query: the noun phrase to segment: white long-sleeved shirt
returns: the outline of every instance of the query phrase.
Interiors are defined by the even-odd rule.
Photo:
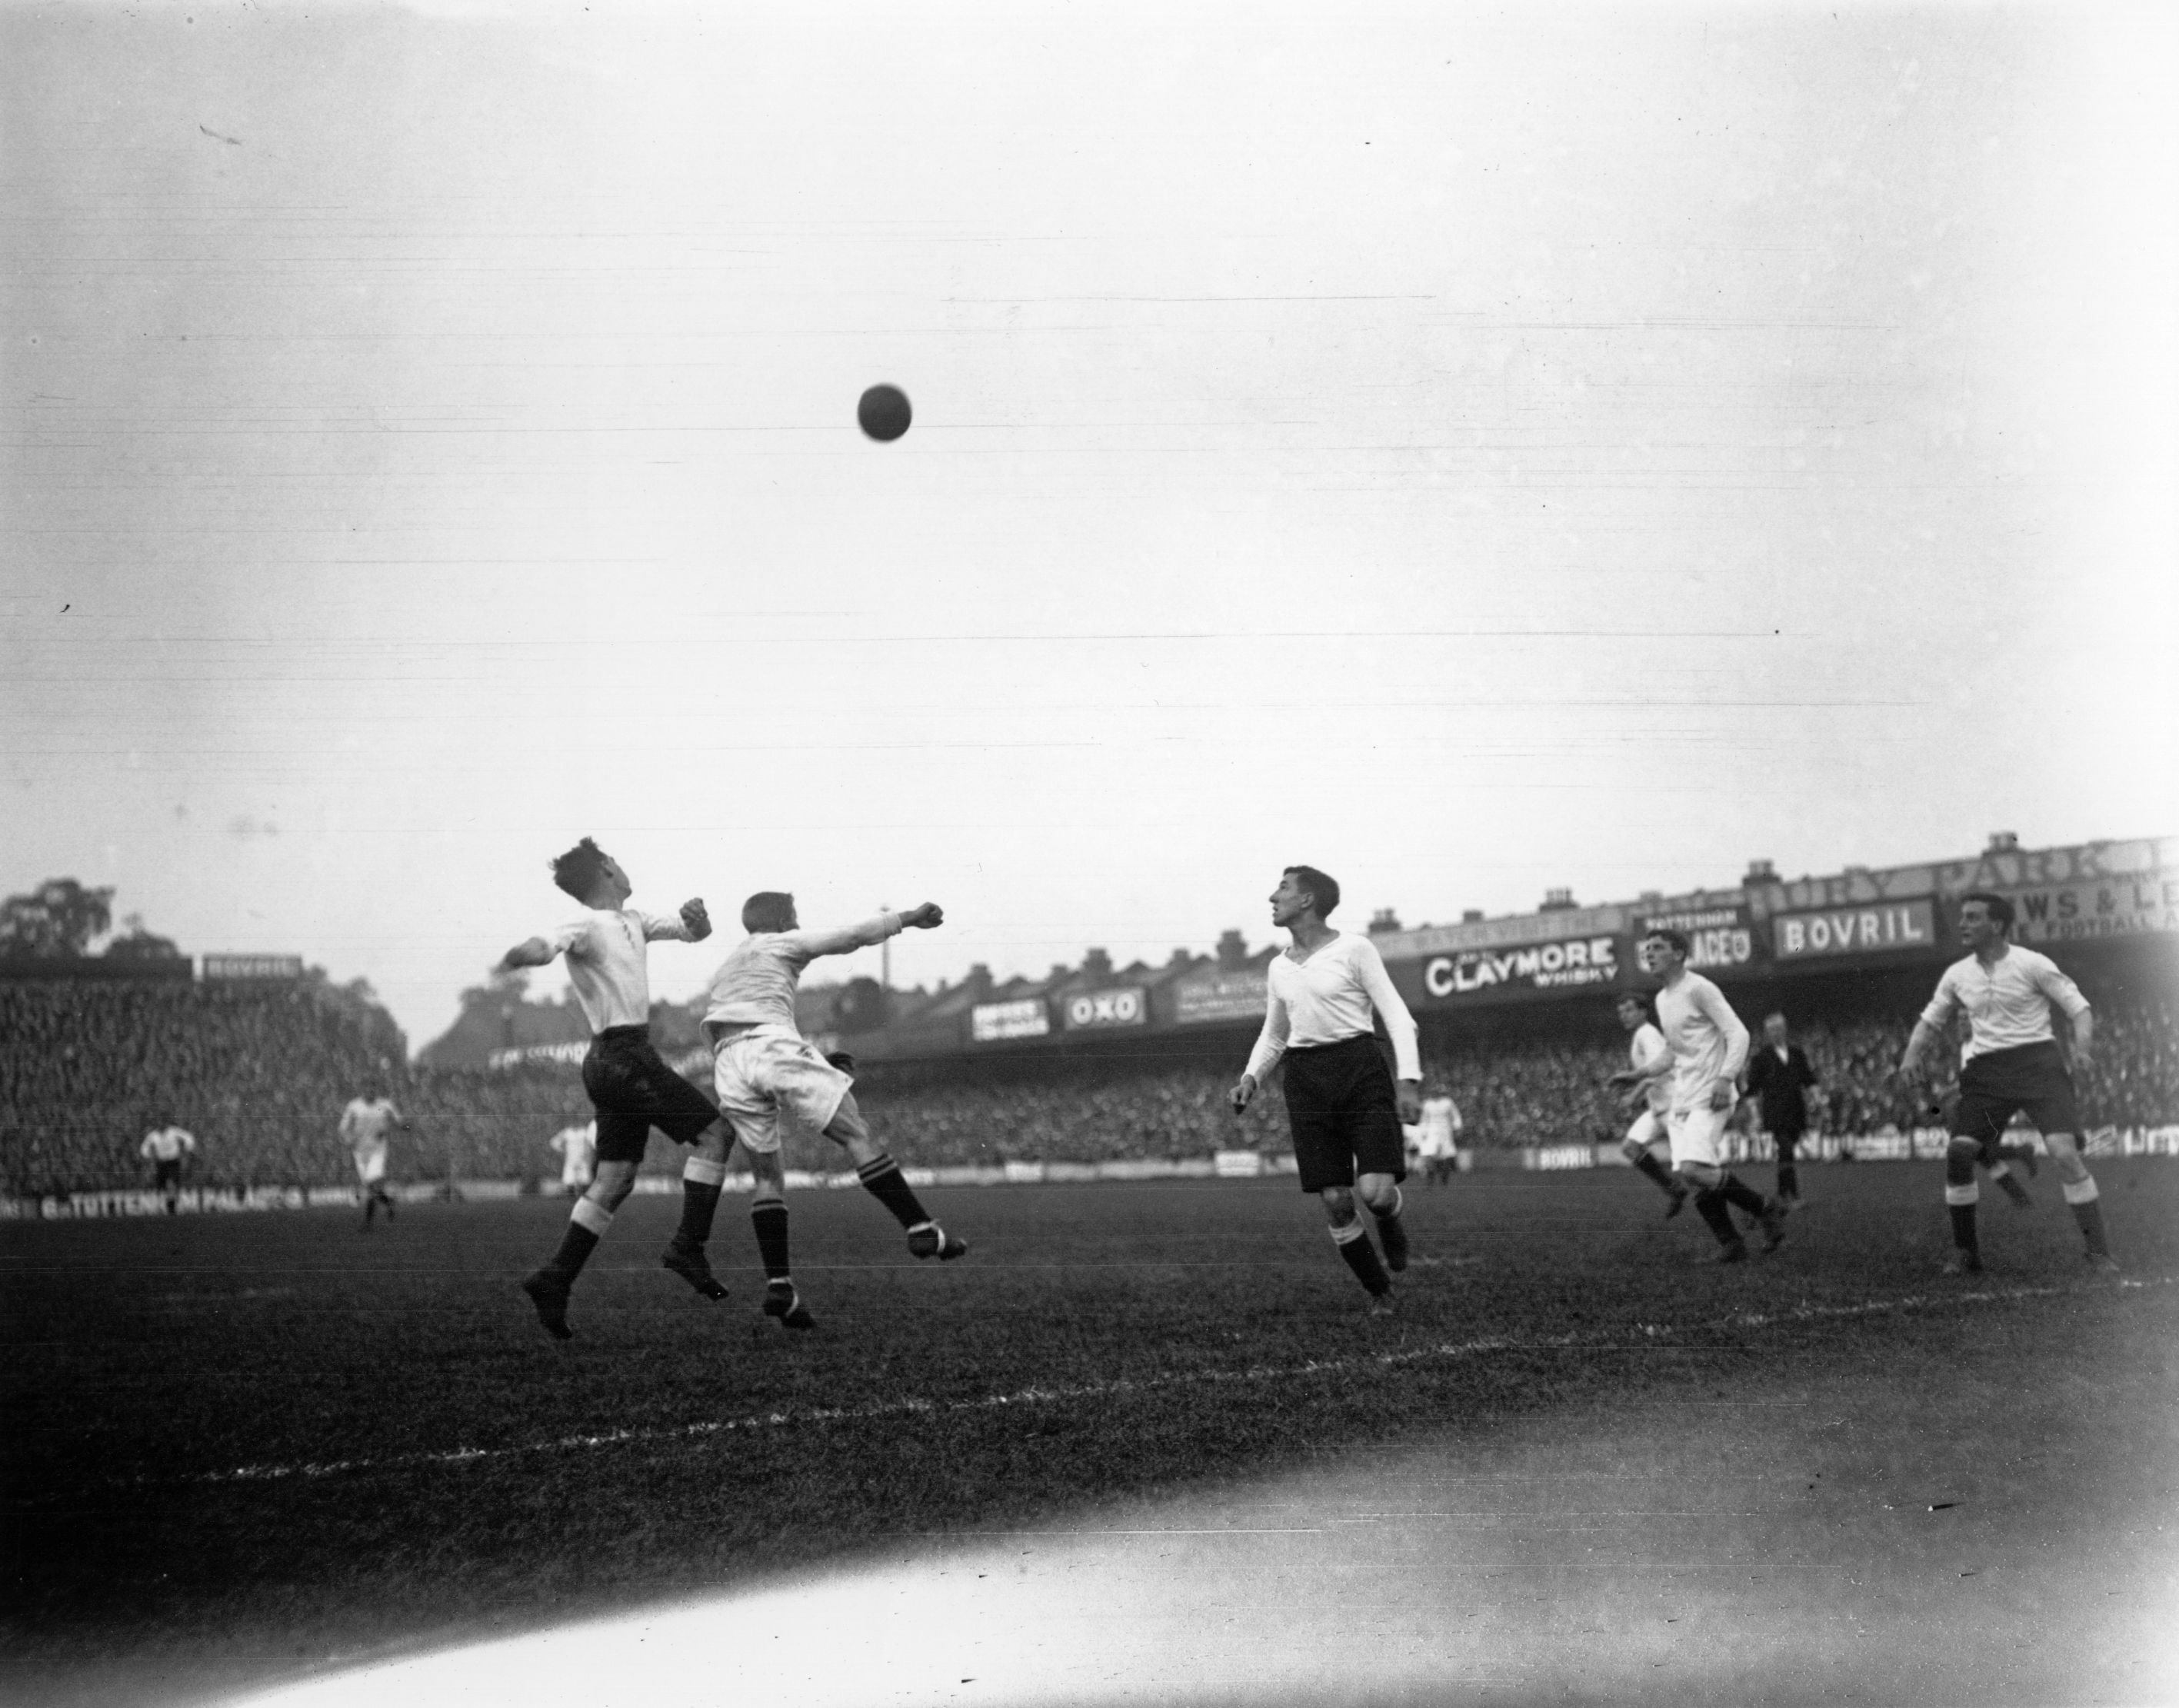
[[[1260,1083],[1289,1047],[1319,1047],[1372,1033],[1372,1010],[1383,1018],[1394,1048],[1397,1078],[1417,1081],[1421,1077],[1416,1025],[1387,974],[1376,948],[1367,938],[1339,933],[1304,961],[1295,961],[1291,950],[1271,961],[1267,970],[1268,998],[1265,1021],[1245,1070]]]
[[[1702,975],[1688,970],[1676,983],[1660,990],[1655,998],[1658,1026],[1673,1057],[1670,1103],[1674,1110],[1695,1109],[1706,1103],[1715,1084],[1721,1080],[1735,1082],[1746,1059],[1750,1036],[1715,984]]]
[[[1649,1111],[1660,1114],[1668,1111],[1671,1101],[1667,1076],[1651,1074],[1660,1065],[1660,1058],[1670,1058],[1671,1051],[1658,1027],[1646,1021],[1632,1034],[1629,1048],[1630,1065],[1634,1070],[1645,1076],[1642,1087],[1645,1106]]]
[[[655,916],[636,909],[585,910],[582,917],[562,926],[544,939],[553,952],[566,955],[571,984],[593,1034],[614,1027],[648,1025],[650,1005],[645,944],[653,940],[689,940],[689,928],[678,916]]]
[[[158,1162],[173,1162],[197,1148],[194,1136],[178,1126],[171,1125],[148,1131],[140,1147],[140,1155]]]
[[[1979,956],[1970,955],[1947,967],[1921,1018],[1937,1027],[1947,1025],[1954,1011],[1965,1011],[1970,1019],[1970,1033],[1962,1049],[1962,1064],[1978,1055],[2056,1039],[2050,1014],[2054,1005],[2072,1018],[2090,1007],[2073,982],[2044,954],[2010,944],[1994,964],[1985,966]]]
[[[708,1035],[715,1026],[782,1026],[799,1036],[795,1017],[795,997],[800,976],[812,961],[823,955],[844,954],[882,942],[902,930],[901,915],[888,911],[847,928],[826,932],[804,930],[753,933],[728,955],[711,979],[704,1022]]]
[[[368,1099],[360,1097],[351,1099],[344,1108],[339,1124],[340,1135],[359,1152],[384,1148],[387,1129],[401,1119],[396,1104],[389,1098]]]

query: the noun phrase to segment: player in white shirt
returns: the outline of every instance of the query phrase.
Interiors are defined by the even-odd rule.
[[[1958,1094],[1950,1124],[1946,1194],[1955,1246],[1946,1273],[1979,1273],[1975,1166],[1979,1161],[2019,1204],[2028,1196],[2001,1158],[2001,1145],[2006,1122],[2023,1110],[2040,1130],[2084,1240],[2086,1262],[2100,1271],[2115,1272],[2118,1267],[2108,1251],[2096,1183],[2078,1152],[2080,1125],[2071,1076],[2051,1023],[2054,1007],[2068,1015],[2073,1065],[2088,1063],[2094,1043],[2094,1014],[2078,988],[2046,955],[2009,942],[2015,911],[2007,897],[1974,891],[1961,897],[1957,929],[1970,955],[1947,968],[1912,1034],[1898,1068],[1902,1079],[1918,1080],[1925,1057],[1957,1013],[1968,1017]]]
[[[1670,1160],[1668,1127],[1671,1098],[1667,1080],[1671,1063],[1671,1051],[1652,1017],[1649,999],[1631,990],[1617,998],[1615,1010],[1620,1023],[1630,1034],[1629,1067],[1610,1076],[1607,1085],[1623,1090],[1622,1109],[1641,1109],[1622,1140],[1622,1153],[1628,1162],[1663,1191],[1668,1199],[1666,1219],[1674,1218],[1684,1208],[1691,1195],[1689,1188],[1674,1178],[1666,1167]],[[1661,1162],[1656,1152],[1666,1152]]]
[[[1267,1017],[1245,1070],[1228,1095],[1237,1114],[1246,1109],[1268,1073],[1284,1059],[1285,1092],[1301,1190],[1320,1196],[1336,1249],[1370,1297],[1372,1316],[1390,1312],[1391,1272],[1408,1267],[1409,1241],[1400,1217],[1405,1165],[1402,1127],[1419,1120],[1421,1073],[1415,1024],[1369,939],[1342,933],[1324,922],[1341,897],[1336,881],[1311,866],[1287,868],[1270,899],[1273,925],[1290,931],[1291,946],[1268,966]],[[1383,1019],[1394,1046],[1398,1080],[1387,1071],[1374,1037],[1373,1015]],[[1385,1255],[1381,1264],[1355,1207],[1358,1196],[1375,1218]]]
[[[558,1130],[547,1141],[548,1147],[563,1158],[562,1185],[563,1192],[578,1195],[590,1185],[594,1174],[597,1124],[594,1120],[586,1123],[572,1123]]]
[[[1457,1103],[1439,1081],[1425,1077],[1419,1122],[1407,1130],[1412,1139],[1410,1147],[1421,1164],[1424,1178],[1433,1185],[1441,1184],[1454,1172],[1457,1160],[1457,1136],[1463,1128],[1463,1119]]]
[[[618,863],[586,837],[552,862],[555,884],[584,906],[585,912],[546,936],[531,938],[508,950],[500,968],[541,966],[564,953],[573,988],[594,1036],[583,1065],[584,1085],[596,1112],[596,1152],[592,1180],[574,1207],[555,1256],[522,1282],[542,1326],[557,1338],[571,1338],[565,1315],[573,1284],[634,1183],[653,1125],[692,1151],[683,1167],[683,1219],[661,1262],[709,1300],[726,1298],[705,1253],[725,1175],[731,1131],[704,1093],[664,1063],[650,1041],[647,944],[655,940],[702,941],[712,929],[700,897],[683,903],[677,917],[656,916],[626,907],[633,885]]]
[[[1765,1251],[1776,1249],[1784,1238],[1784,1213],[1776,1202],[1754,1191],[1729,1171],[1725,1145],[1726,1129],[1738,1103],[1738,1078],[1746,1059],[1750,1036],[1714,982],[1688,968],[1689,939],[1676,930],[1657,929],[1646,935],[1637,947],[1642,967],[1662,983],[1655,999],[1658,1027],[1670,1054],[1663,1070],[1651,1069],[1646,1080],[1668,1079],[1667,1130],[1674,1171],[1692,1189],[1695,1210],[1719,1240],[1718,1262],[1743,1262],[1748,1253],[1727,1207],[1737,1207],[1755,1218],[1764,1232]]]
[[[789,1328],[808,1328],[815,1322],[793,1284],[780,1125],[783,1115],[841,1145],[855,1161],[859,1182],[892,1213],[907,1233],[911,1255],[952,1261],[969,1250],[928,1215],[894,1160],[873,1140],[852,1092],[851,1057],[823,1057],[803,1037],[795,1018],[795,996],[801,974],[815,959],[880,944],[905,928],[932,928],[942,923],[942,911],[930,902],[907,912],[885,912],[855,926],[826,933],[800,929],[793,895],[782,892],[759,892],[744,902],[741,920],[749,936],[728,955],[711,980],[702,1027],[714,1050],[715,1086],[721,1109],[750,1159],[755,1180],[750,1214],[768,1282],[762,1309]]]
[[[394,1203],[385,1184],[388,1156],[387,1130],[396,1127],[406,1130],[409,1125],[382,1090],[375,1087],[368,1095],[353,1098],[344,1108],[339,1121],[338,1132],[351,1151],[364,1204],[363,1230],[368,1233],[377,1209],[382,1206],[390,1222],[394,1217]]]
[[[140,1147],[140,1155],[153,1162],[155,1174],[155,1189],[163,1193],[168,1214],[178,1213],[181,1175],[185,1158],[198,1149],[194,1136],[174,1123],[170,1113],[162,1116],[162,1125],[148,1131]]]

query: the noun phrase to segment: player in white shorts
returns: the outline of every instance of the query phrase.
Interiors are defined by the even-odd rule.
[[[1765,1234],[1765,1251],[1776,1249],[1784,1237],[1784,1213],[1775,1202],[1754,1192],[1730,1172],[1723,1137],[1738,1101],[1738,1077],[1746,1059],[1750,1036],[1715,983],[1688,967],[1688,940],[1681,932],[1660,928],[1644,936],[1638,948],[1642,967],[1662,983],[1655,999],[1658,1027],[1671,1054],[1670,1098],[1666,1121],[1673,1170],[1693,1191],[1695,1208],[1720,1242],[1719,1262],[1739,1262],[1748,1256],[1745,1243],[1732,1221],[1727,1206],[1740,1208],[1757,1219]]]
[[[905,928],[933,928],[942,922],[942,911],[933,903],[903,913],[886,912],[855,926],[831,932],[802,931],[791,894],[760,891],[744,903],[741,922],[750,934],[729,955],[711,980],[703,1027],[714,1051],[715,1087],[721,1109],[751,1162],[755,1181],[750,1215],[768,1281],[763,1310],[790,1328],[808,1328],[815,1322],[792,1283],[783,1166],[780,1156],[782,1119],[788,1119],[842,1145],[856,1162],[859,1181],[891,1211],[908,1233],[909,1251],[917,1258],[956,1259],[969,1250],[927,1214],[896,1163],[871,1137],[853,1095],[847,1056],[828,1059],[802,1037],[794,1014],[799,977],[813,960],[879,944]]]
[[[1637,1170],[1650,1179],[1667,1197],[1666,1220],[1683,1210],[1692,1193],[1668,1171],[1669,1147],[1666,1119],[1670,1108],[1671,1050],[1653,1020],[1648,998],[1629,991],[1618,997],[1615,1008],[1619,1022],[1630,1034],[1629,1067],[1609,1077],[1607,1085],[1626,1091],[1622,1108],[1642,1107],[1622,1141],[1622,1154]],[[1655,1151],[1666,1151],[1666,1161],[1660,1161]]]
[[[386,1186],[389,1127],[408,1130],[409,1124],[382,1091],[374,1087],[370,1095],[354,1098],[345,1106],[338,1125],[341,1136],[349,1145],[364,1203],[363,1231],[369,1231],[377,1209],[382,1206],[390,1222],[394,1217],[394,1202]]]

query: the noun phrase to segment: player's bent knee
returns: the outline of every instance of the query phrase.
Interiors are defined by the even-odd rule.
[[[1335,1225],[1342,1225],[1353,1219],[1355,1213],[1353,1190],[1344,1187],[1331,1187],[1321,1190],[1320,1196],[1329,1221]]]

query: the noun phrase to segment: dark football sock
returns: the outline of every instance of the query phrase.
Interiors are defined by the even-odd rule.
[[[2087,1251],[2095,1256],[2106,1257],[2109,1254],[2099,1199],[2095,1196],[2078,1197],[2074,1196],[2083,1189],[2093,1194],[2097,1190],[2092,1179],[2077,1185],[2069,1185],[2064,1189],[2069,1206],[2083,1235]]]
[[[674,1238],[675,1244],[700,1248],[705,1245],[711,1234],[722,1190],[719,1184],[684,1178],[682,1215]]]
[[[598,1244],[600,1234],[571,1220],[564,1230],[559,1248],[546,1267],[571,1284]]]
[[[1979,1255],[1976,1205],[1971,1204],[1948,1206],[1954,1244],[1962,1252],[1970,1255]]]
[[[1729,1173],[1725,1175],[1715,1191],[1725,1202],[1752,1216],[1761,1217],[1767,1208],[1766,1201],[1758,1193]]]
[[[774,1202],[753,1205],[750,1217],[767,1279],[781,1279],[790,1276],[788,1226],[788,1211],[783,1202]]]
[[[917,1227],[930,1219],[894,1159],[882,1152],[858,1169],[858,1177],[864,1188],[887,1208],[904,1229]]]
[[[1353,1221],[1331,1229],[1331,1236],[1347,1265],[1371,1296],[1380,1296],[1390,1290],[1391,1283],[1375,1248],[1368,1238],[1361,1219],[1358,1215]]]
[[[1721,1244],[1727,1246],[1741,1242],[1741,1236],[1732,1220],[1724,1195],[1718,1190],[1701,1186],[1695,1191],[1695,1209]]]
[[[1655,1155],[1645,1151],[1635,1161],[1633,1165],[1640,1173],[1651,1179],[1657,1186],[1669,1196],[1677,1195],[1685,1189],[1676,1182],[1667,1170]]]

